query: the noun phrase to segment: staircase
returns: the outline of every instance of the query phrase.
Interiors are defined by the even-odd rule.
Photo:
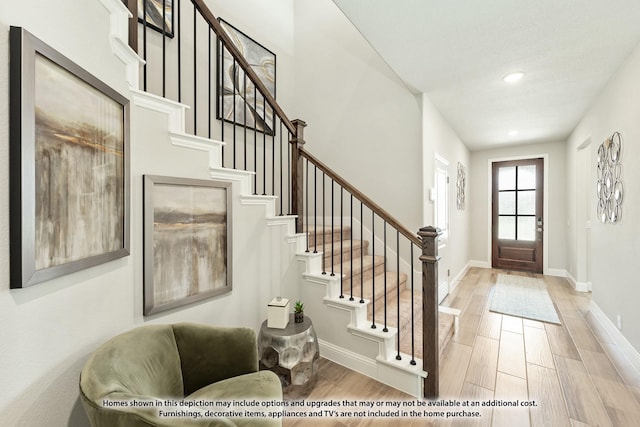
[[[302,279],[297,289],[286,296],[304,300],[306,312],[314,321],[323,356],[418,397],[438,397],[438,359],[453,334],[457,323],[455,312],[443,312],[437,305],[437,238],[439,231],[432,227],[425,227],[418,233],[408,229],[385,210],[304,149],[304,120],[290,120],[203,0],[178,3],[179,15],[194,16],[194,27],[206,28],[207,34],[202,41],[200,36],[180,29],[180,22],[175,30],[179,36],[170,44],[163,37],[161,45],[154,45],[156,38],[147,38],[148,26],[141,26],[143,46],[139,48],[144,60],[141,86],[145,91],[136,94],[136,104],[149,109],[169,112],[172,145],[209,152],[210,178],[239,181],[242,205],[264,204],[267,208],[267,225],[285,226],[289,234],[285,240],[296,247],[295,257],[302,263]],[[233,95],[231,111],[220,111],[224,121],[216,117],[213,97],[198,96],[205,89],[210,92],[221,79],[226,96]],[[247,109],[271,112],[274,122],[272,135],[256,130],[243,114]],[[199,58],[214,58],[217,43],[224,50],[221,68],[211,61],[192,75],[181,68],[198,62]],[[336,226],[317,221],[318,212],[334,217],[351,219],[350,226]],[[138,87],[137,75],[140,58],[136,56],[127,67],[132,87]],[[353,218],[359,213],[361,224],[364,211],[372,223],[372,230],[364,234],[362,225],[353,229]],[[138,16],[137,2],[130,0],[131,16]],[[155,97],[147,85],[161,84]],[[384,238],[380,237],[376,222],[384,225]],[[395,248],[387,242],[387,226],[391,233]],[[246,104],[237,109],[236,99],[244,99]],[[177,77],[171,67],[164,66],[169,61],[177,68]],[[161,53],[162,62],[152,54],[156,49]],[[253,84],[253,89],[247,93],[247,80]]]
[[[416,371],[410,368],[420,366],[422,357],[422,305],[421,290],[417,289],[412,299],[410,284],[406,273],[389,270],[383,255],[371,254],[372,246],[368,240],[363,240],[353,234],[350,226],[317,226],[311,224],[303,229],[307,237],[309,257],[316,254],[320,261],[318,267],[309,274],[315,278],[319,275],[327,280],[336,282],[338,295],[326,295],[324,303],[330,308],[325,315],[331,316],[331,309],[344,310],[345,307],[364,310],[364,321],[351,319],[349,324],[343,328],[356,336],[370,335],[381,340],[379,353],[376,357],[376,361],[402,371]],[[441,355],[456,330],[458,311],[445,309],[438,314],[439,352]],[[415,395],[414,384],[393,381],[391,385]],[[351,365],[352,369],[368,373],[357,366]],[[389,332],[384,334],[385,327]],[[324,317],[320,315],[317,321]]]

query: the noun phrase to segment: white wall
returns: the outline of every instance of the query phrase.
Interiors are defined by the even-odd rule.
[[[468,199],[464,210],[457,210],[456,205],[457,191],[456,182],[458,161],[464,166],[467,176],[467,181],[465,192],[468,197],[471,188],[469,179],[470,169],[470,153],[454,131],[431,102],[426,93],[422,98],[422,110],[424,186],[423,190],[424,212],[424,224],[433,224],[434,212],[434,203],[429,201],[428,190],[434,186],[434,157],[437,153],[449,162],[448,173],[450,180],[449,189],[449,234],[446,246],[440,254],[442,258],[440,262],[439,277],[441,281],[446,278],[447,270],[451,271],[449,279],[452,280],[464,271],[465,267],[470,259],[469,254],[470,237],[469,223],[471,216],[471,207]],[[455,283],[448,282],[450,287],[455,286]]]
[[[306,149],[374,200],[409,228],[417,231],[422,225],[422,167],[421,102],[390,69],[331,0],[296,0],[295,5],[295,78],[296,94],[295,117],[305,120],[308,125],[305,131]]]
[[[640,121],[640,46],[633,51],[628,59],[585,115],[569,138],[566,148],[568,237],[567,260],[569,272],[578,280],[584,280],[585,271],[580,271],[578,267],[584,261],[581,257],[588,256],[590,260],[590,272],[588,279],[592,284],[592,299],[615,325],[617,314],[622,317],[622,333],[636,349],[640,349],[640,313],[636,305],[640,298],[637,265],[640,258],[640,193],[637,187],[640,180],[640,169],[636,164],[640,159]],[[589,190],[590,216],[582,211],[586,205],[577,202],[581,192],[588,191],[585,187],[595,188],[595,182],[589,183],[577,177],[580,170],[580,156],[578,149],[586,140],[591,139],[592,155],[597,151],[597,147],[615,131],[619,131],[623,136],[622,177],[624,185],[624,198],[622,208],[622,221],[614,225],[600,223],[595,214],[595,194]],[[585,225],[581,220],[592,217],[590,249],[587,254],[580,252],[582,241],[578,243]],[[595,177],[595,161],[592,156],[589,175]]]
[[[531,157],[542,155],[548,155],[548,167],[545,172],[548,179],[546,183],[547,193],[545,197],[548,202],[545,211],[549,214],[545,219],[545,235],[548,251],[544,257],[547,261],[544,266],[545,274],[552,273],[561,275],[566,269],[566,221],[565,160],[565,144],[563,142],[534,144],[471,152],[471,172],[469,178],[469,200],[473,214],[473,225],[470,229],[471,237],[471,259],[486,266],[491,267],[490,236],[490,191],[489,187],[490,167],[489,160]]]
[[[142,316],[142,174],[148,173],[173,176],[207,178],[207,159],[204,153],[172,147],[168,143],[166,115],[132,107],[131,154],[131,256],[23,289],[9,290],[8,142],[9,134],[8,102],[1,102],[0,109],[0,156],[0,200],[4,201],[0,214],[0,255],[0,376],[0,418],[6,426],[66,425],[75,426],[88,425],[78,394],[78,377],[84,361],[99,344],[116,334],[147,322],[164,323],[179,321],[194,321],[220,325],[239,325],[257,328],[266,316],[266,304],[280,289],[279,276],[294,277],[289,270],[298,270],[283,228],[271,229],[265,227],[265,209],[261,206],[241,206],[237,191],[234,195],[233,240],[233,289],[232,293],[148,318]],[[129,96],[124,65],[112,55],[109,40],[109,15],[99,0],[46,2],[32,0],[19,2],[0,1],[0,57],[8,59],[8,25],[22,26],[123,94]],[[0,99],[8,100],[8,66],[0,67]],[[274,259],[274,255],[283,254],[283,260]]]

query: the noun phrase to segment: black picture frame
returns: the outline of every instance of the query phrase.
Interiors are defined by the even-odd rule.
[[[21,27],[10,27],[10,166],[10,288],[23,288],[129,255],[129,100],[51,47]]]
[[[143,176],[144,219],[144,315],[146,316],[173,309],[227,293],[232,291],[232,182],[149,175]]]
[[[170,38],[174,38],[174,0],[138,0],[138,22],[144,26],[146,20],[146,26]]]
[[[217,50],[217,74],[218,78],[217,91],[216,118],[229,123],[257,131],[271,136],[275,135],[275,115],[273,110],[265,100],[264,96],[260,93],[233,59],[230,53],[223,46],[222,41],[218,37]],[[276,54],[223,19],[218,17],[220,24],[260,78],[273,98],[276,98]]]

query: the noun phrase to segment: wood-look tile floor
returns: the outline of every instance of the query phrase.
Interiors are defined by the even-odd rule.
[[[640,376],[627,361],[620,350],[601,328],[590,311],[590,294],[575,292],[565,279],[539,275],[545,282],[563,325],[555,325],[489,312],[492,289],[500,270],[472,268],[442,304],[462,310],[460,327],[441,357],[440,398],[461,400],[535,401],[537,406],[512,408],[498,407],[480,408],[483,417],[451,420],[416,418],[387,419],[383,418],[284,418],[283,426],[383,426],[387,425],[412,426],[455,426],[460,425],[534,427],[620,426],[625,427],[640,426]],[[322,358],[318,383],[306,400],[413,401],[412,397],[369,378]]]

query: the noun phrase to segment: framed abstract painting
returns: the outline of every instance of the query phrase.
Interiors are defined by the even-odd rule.
[[[226,293],[232,290],[231,259],[231,183],[227,182],[145,175],[143,184],[144,198],[144,314],[148,315],[174,308]]]
[[[129,100],[22,28],[10,27],[10,275],[12,288],[22,288],[129,255]]]
[[[219,40],[218,45],[217,67],[218,71],[218,89],[217,118],[232,123],[270,135],[275,135],[274,124],[275,117],[273,110],[229,52]],[[221,25],[236,47],[245,58],[260,80],[265,86],[269,94],[275,99],[276,93],[276,55],[272,52],[224,20],[219,19]]]

